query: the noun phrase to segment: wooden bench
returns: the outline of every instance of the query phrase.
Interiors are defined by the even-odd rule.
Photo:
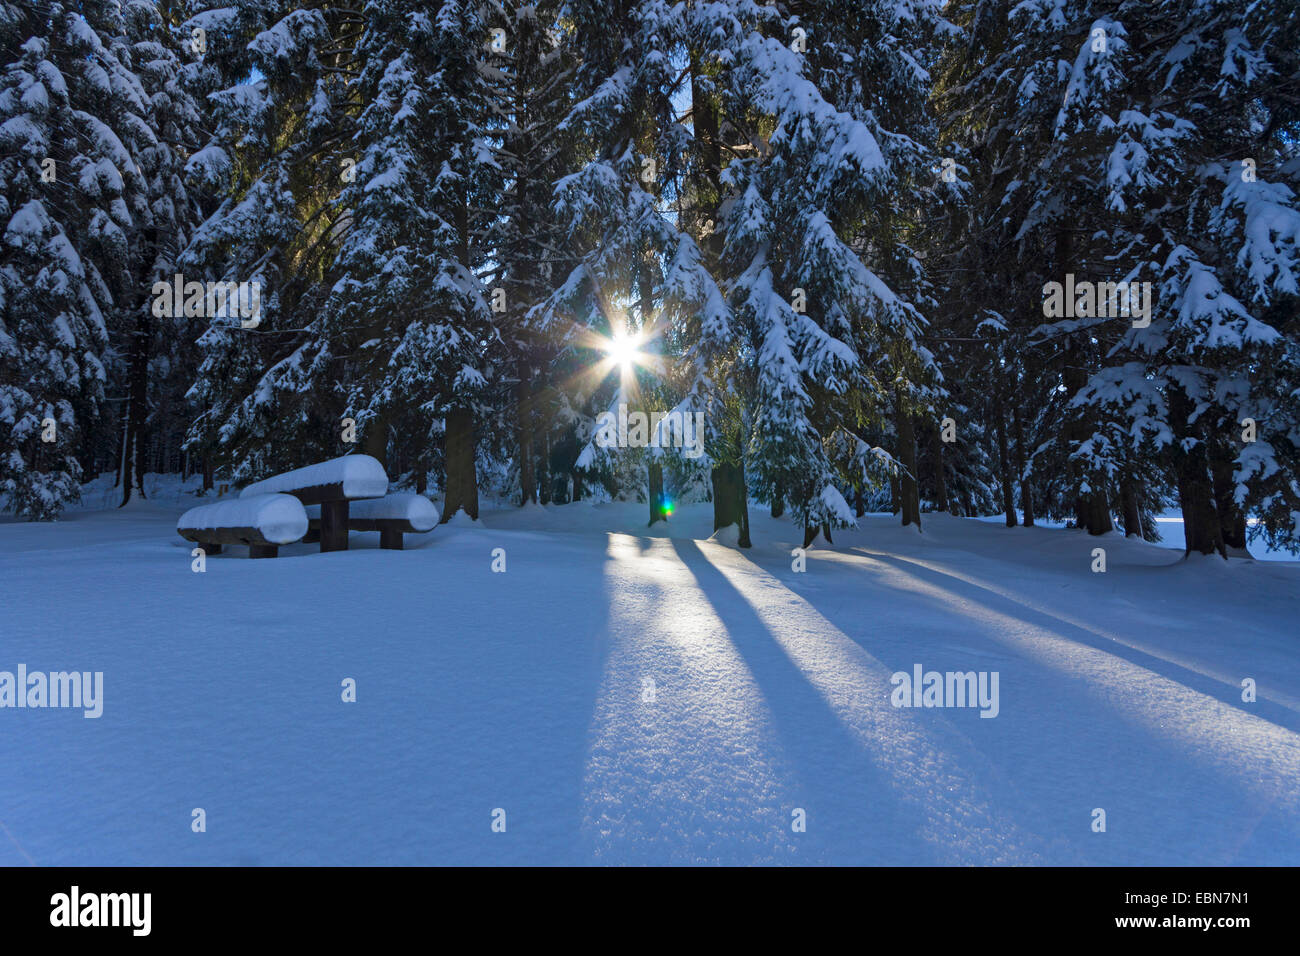
[[[410,533],[427,533],[437,526],[439,515],[437,508],[424,495],[399,493],[380,498],[356,501],[351,505],[346,527],[351,531],[379,531],[381,549],[400,550],[404,548],[403,535]],[[307,509],[309,525],[308,535],[320,532],[323,510],[314,506]]]
[[[248,545],[250,558],[272,558],[278,556],[278,546],[300,540],[308,529],[308,517],[300,500],[286,494],[262,494],[190,508],[176,523],[180,536],[199,545],[208,554],[219,554],[224,544]]]
[[[304,506],[320,505],[319,538],[321,552],[348,550],[349,506],[351,502],[384,497],[387,491],[388,479],[381,463],[371,456],[355,454],[297,469],[251,484],[241,491],[239,500],[269,493],[291,494]]]

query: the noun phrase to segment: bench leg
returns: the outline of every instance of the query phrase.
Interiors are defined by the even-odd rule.
[[[396,529],[385,528],[381,530],[381,549],[394,550],[403,550],[403,532]]]
[[[348,531],[349,501],[325,501],[321,506],[320,545],[320,552],[348,550]]]
[[[249,558],[274,558],[278,556],[278,545],[250,545]]]

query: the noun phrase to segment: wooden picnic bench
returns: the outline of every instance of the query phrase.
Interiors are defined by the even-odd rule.
[[[224,544],[248,545],[250,558],[269,558],[278,556],[278,546],[300,540],[308,527],[307,513],[300,501],[288,494],[273,494],[258,495],[198,506],[185,512],[178,521],[177,529],[180,536],[197,544],[208,554],[219,554]]]
[[[387,491],[388,479],[381,462],[370,456],[357,454],[342,457],[297,469],[251,484],[241,491],[239,500],[269,493],[280,493],[294,496],[303,506],[320,506],[319,531],[320,552],[348,550],[349,507],[351,502],[384,497]]]
[[[346,522],[349,531],[380,531],[381,549],[402,550],[404,546],[403,535],[410,533],[426,533],[434,529],[438,521],[438,510],[426,497],[417,494],[399,493],[382,497],[352,502]],[[321,532],[324,510],[314,506],[307,509],[309,525],[308,538]]]

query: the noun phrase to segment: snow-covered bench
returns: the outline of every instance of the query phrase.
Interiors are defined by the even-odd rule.
[[[241,497],[237,499],[194,507],[185,512],[178,521],[177,529],[180,536],[197,544],[210,554],[220,553],[223,544],[241,544],[249,546],[251,558],[277,557],[279,546],[300,540],[308,529],[308,518],[303,505],[298,499],[287,494],[270,493]]]
[[[346,527],[352,531],[380,531],[381,549],[403,550],[403,535],[407,533],[427,533],[436,527],[439,517],[438,509],[426,498],[419,494],[398,493],[379,498],[355,501],[351,505]],[[317,506],[308,507],[309,534],[319,531],[321,522],[321,509]]]
[[[296,469],[252,484],[242,490],[239,500],[269,493],[292,494],[303,506],[320,505],[320,552],[347,550],[347,539],[350,503],[366,499],[380,498],[387,493],[388,479],[381,463],[371,456],[356,454]]]

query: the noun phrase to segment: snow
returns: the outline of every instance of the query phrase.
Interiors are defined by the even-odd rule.
[[[96,721],[60,709],[1,711],[0,762],[0,865],[703,863],[1269,865],[1300,863],[1300,650],[1295,625],[1300,563],[1202,560],[1108,534],[1106,574],[1089,571],[1097,538],[1053,528],[1022,529],[926,513],[921,534],[874,515],[806,553],[806,573],[791,570],[800,530],[751,503],[752,550],[712,543],[710,506],[689,504],[648,530],[644,503],[484,508],[480,522],[453,523],[397,552],[381,551],[374,536],[354,535],[346,553],[288,544],[276,560],[247,561],[239,548],[209,558],[201,575],[172,527],[192,496],[146,479],[149,501],[131,509],[71,510],[57,523],[0,522],[0,577],[9,593],[53,596],[6,605],[0,669],[104,671],[104,715]],[[893,708],[891,675],[917,666],[936,671],[998,671],[1001,703],[995,720],[973,709]],[[190,831],[193,808],[207,811],[207,833]],[[1242,702],[1242,679],[1258,681],[1258,702]],[[1107,811],[1107,833],[1090,830],[1095,807]],[[357,703],[341,702],[344,679],[357,681]],[[506,810],[507,832],[491,832],[493,809]],[[807,812],[807,832],[791,832],[794,810]],[[505,549],[506,572],[492,571],[496,548]]]
[[[381,464],[371,456],[357,454],[346,456],[292,470],[249,485],[240,492],[241,498],[275,492],[284,492],[341,483],[344,496],[350,499],[382,497],[387,492],[388,478]]]
[[[394,519],[407,521],[416,529],[422,532],[431,530],[438,524],[439,510],[430,500],[422,495],[410,493],[395,493],[384,497],[354,501],[349,503],[349,517],[370,520]],[[307,506],[308,519],[315,520],[320,518],[320,505]]]
[[[307,514],[298,499],[286,494],[259,494],[195,507],[186,511],[177,522],[178,529],[257,528],[270,543],[285,544],[300,540],[308,530]]]
[[[710,536],[708,540],[713,543],[730,548],[739,548],[740,530],[739,525],[732,524],[723,527],[717,530]]]

